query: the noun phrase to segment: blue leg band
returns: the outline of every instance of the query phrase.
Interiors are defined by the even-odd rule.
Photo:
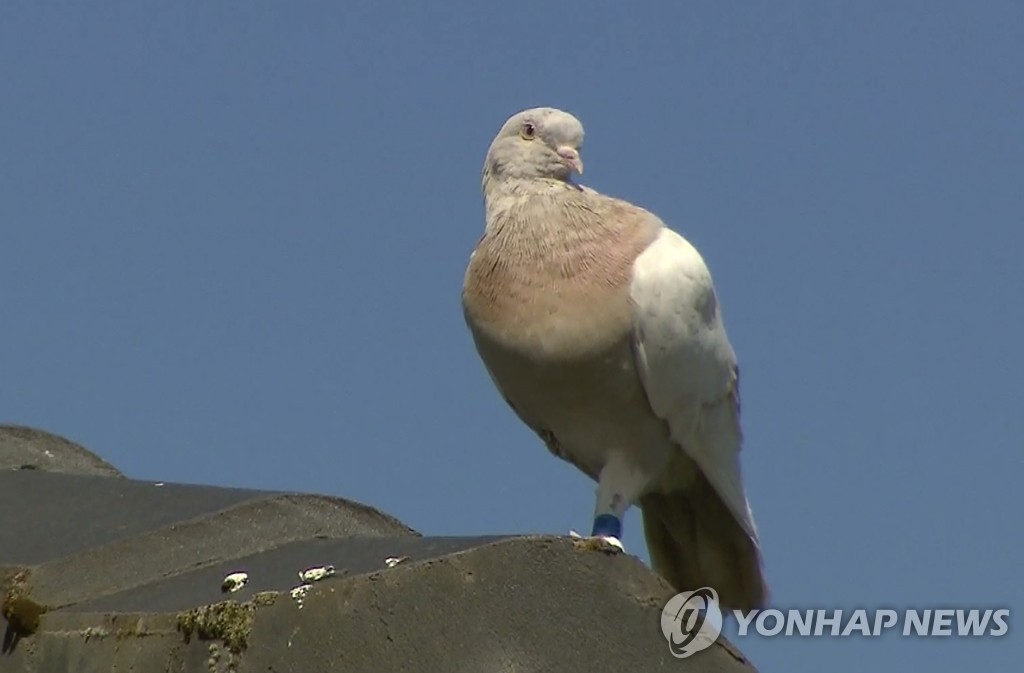
[[[592,536],[613,537],[617,539],[621,538],[622,525],[619,519],[611,514],[602,514],[594,518]]]

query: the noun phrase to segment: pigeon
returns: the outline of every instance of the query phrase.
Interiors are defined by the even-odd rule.
[[[489,147],[481,176],[486,215],[485,230],[469,260],[462,291],[462,309],[476,349],[495,386],[516,415],[541,438],[551,452],[598,482],[591,539],[621,548],[622,519],[630,506],[639,506],[652,567],[679,592],[713,587],[723,608],[747,611],[763,607],[768,595],[756,525],[743,487],[739,455],[742,443],[738,364],[727,336],[709,269],[696,248],[649,211],[623,200],[606,196],[573,180],[584,168],[580,153],[585,131],[576,116],[543,106],[518,112],[505,122]]]

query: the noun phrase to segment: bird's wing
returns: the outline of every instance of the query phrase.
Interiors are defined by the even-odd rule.
[[[739,459],[742,440],[739,416],[738,367],[720,315],[710,273],[698,251],[682,237],[665,227],[656,240],[636,259],[630,293],[635,306],[634,353],[637,368],[653,412],[668,423],[672,437],[695,462],[746,533],[757,543],[757,532],[743,489]]]

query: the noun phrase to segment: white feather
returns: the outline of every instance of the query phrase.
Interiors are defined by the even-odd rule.
[[[672,438],[696,463],[738,522],[756,544],[757,534],[751,511],[743,490],[739,458],[742,440],[739,418],[738,373],[735,355],[727,337],[718,307],[710,273],[698,251],[676,232],[664,227],[655,241],[636,259],[630,293],[636,308],[634,349],[638,370],[653,412],[668,423]]]

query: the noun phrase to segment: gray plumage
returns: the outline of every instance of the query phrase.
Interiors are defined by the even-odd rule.
[[[518,416],[546,442],[551,451],[599,482],[597,510],[621,514],[630,504],[640,505],[653,567],[680,591],[712,585],[724,607],[747,610],[762,606],[766,599],[757,532],[741,480],[738,369],[721,318],[710,274],[697,250],[646,210],[575,184],[570,177],[584,169],[578,153],[584,137],[582,125],[570,114],[550,108],[536,108],[512,115],[492,142],[482,173],[487,225],[466,272],[462,298],[466,319],[481,357],[496,386]]]

